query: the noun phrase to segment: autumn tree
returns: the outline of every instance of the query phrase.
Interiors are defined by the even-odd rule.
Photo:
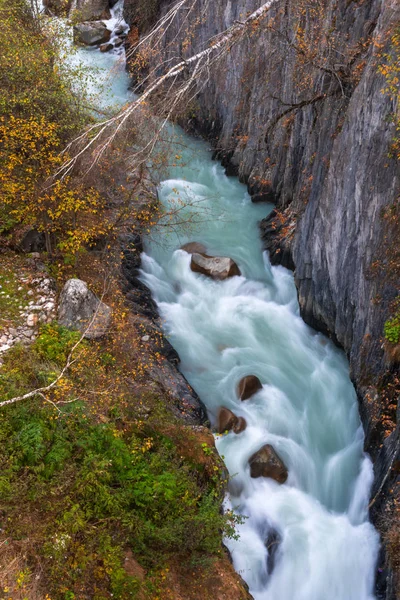
[[[0,62],[0,193],[2,200],[0,211],[0,232],[6,233],[16,226],[24,229],[33,228],[45,234],[47,251],[50,255],[57,248],[68,254],[75,253],[105,229],[97,217],[103,210],[103,203],[99,194],[92,188],[66,178],[62,182],[54,179],[53,175],[62,161],[60,151],[70,138],[82,128],[88,118],[76,92],[77,73],[73,71],[68,72],[60,63],[60,39],[44,34],[39,17],[35,18],[30,9],[22,0],[0,1],[0,17],[2,24],[0,35],[2,50]]]

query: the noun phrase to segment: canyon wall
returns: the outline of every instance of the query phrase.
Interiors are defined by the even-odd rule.
[[[271,201],[277,208],[261,226],[264,241],[274,264],[283,264],[294,270],[302,316],[310,325],[331,335],[349,356],[352,377],[360,398],[360,409],[366,432],[366,448],[374,459],[376,476],[372,496],[372,517],[385,536],[384,550],[380,559],[377,592],[379,598],[396,599],[396,570],[392,553],[400,538],[393,539],[386,533],[388,529],[400,528],[400,519],[395,504],[399,480],[399,430],[397,405],[399,364],[397,351],[383,342],[383,329],[399,290],[399,270],[393,259],[399,246],[398,209],[400,182],[399,163],[389,150],[395,133],[394,117],[400,110],[395,98],[384,92],[386,81],[379,68],[391,50],[391,38],[400,19],[400,8],[396,0],[283,0],[274,4],[265,19],[246,32],[209,71],[181,120],[186,127],[207,136],[229,173],[234,173],[247,182],[254,201]],[[189,15],[185,7],[165,33],[161,57],[172,64],[207,47],[209,40],[262,5],[262,0],[198,0]],[[166,13],[172,2],[161,4],[161,15]]]

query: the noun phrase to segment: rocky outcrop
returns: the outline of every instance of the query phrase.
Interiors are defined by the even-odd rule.
[[[198,273],[205,275],[216,280],[224,280],[241,274],[238,266],[230,257],[214,257],[195,252],[192,255],[190,266],[192,271]]]
[[[112,309],[96,297],[94,293],[89,290],[87,285],[84,281],[77,279],[71,279],[66,282],[60,296],[57,317],[59,324],[71,329],[75,329],[83,333],[85,338],[90,339],[98,339],[102,337],[106,334],[111,322],[112,313]]]
[[[262,384],[258,377],[252,375],[248,375],[240,380],[237,390],[239,399],[243,401],[248,399],[262,389]]]
[[[91,22],[84,22],[74,25],[73,32],[74,41],[76,44],[92,46],[103,44],[109,41],[111,36],[111,32],[102,21],[95,21]]]
[[[249,461],[250,469],[250,474],[252,478],[264,477],[271,478],[281,484],[286,482],[288,475],[288,471],[285,465],[272,446],[267,444],[250,457]]]

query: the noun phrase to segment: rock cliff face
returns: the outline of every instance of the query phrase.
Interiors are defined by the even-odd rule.
[[[399,231],[389,225],[388,211],[395,211],[400,189],[399,163],[389,157],[391,141],[395,134],[392,116],[400,109],[390,95],[381,92],[386,83],[379,71],[383,53],[390,51],[390,37],[400,18],[398,0],[283,0],[274,4],[265,20],[242,38],[210,71],[208,80],[199,90],[195,101],[191,103],[183,120],[186,126],[204,134],[213,141],[218,156],[230,172],[234,172],[247,183],[255,201],[271,201],[278,207],[260,227],[273,264],[281,263],[294,270],[302,314],[307,323],[329,334],[344,348],[350,359],[351,374],[360,397],[360,409],[366,432],[366,448],[374,458],[376,477],[373,492],[373,519],[383,531],[382,515],[391,509],[398,469],[400,432],[396,414],[398,365],[383,347],[383,327],[399,288],[399,274],[390,264],[390,253],[399,241]],[[263,0],[197,0],[188,21],[184,9],[166,33],[162,52],[164,61],[190,56],[207,46],[210,39],[263,4]],[[395,579],[387,558],[382,555],[377,595],[382,598],[396,598]],[[163,1],[160,12],[166,12],[172,2]]]

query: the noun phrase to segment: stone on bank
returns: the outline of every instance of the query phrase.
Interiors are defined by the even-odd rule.
[[[84,281],[77,279],[71,279],[66,282],[60,296],[58,312],[58,320],[59,324],[68,328],[77,330],[84,334],[84,337],[88,339],[97,339],[103,337],[107,332],[111,322],[112,310],[109,306],[97,298],[94,293],[89,290],[87,285]]]

